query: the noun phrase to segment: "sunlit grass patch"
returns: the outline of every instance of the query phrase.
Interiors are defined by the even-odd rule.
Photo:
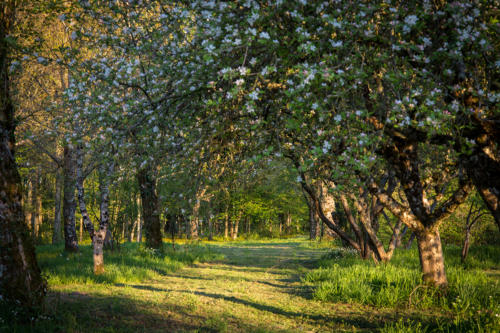
[[[318,262],[319,268],[306,274],[302,281],[314,287],[314,298],[321,301],[355,303],[379,307],[410,308],[426,310],[434,309],[451,315],[453,329],[478,327],[482,329],[500,329],[500,280],[485,273],[484,268],[499,267],[492,264],[492,258],[499,252],[493,249],[481,253],[481,263],[475,258],[470,258],[476,268],[470,268],[471,264],[464,267],[456,257],[455,248],[445,250],[449,286],[445,294],[440,290],[421,285],[421,275],[418,260],[418,254],[415,249],[406,251],[398,251],[390,263],[375,265],[372,261],[359,259],[356,254],[348,250],[336,249],[321,258]],[[413,327],[418,331],[423,327]]]
[[[221,259],[222,255],[213,253],[208,246],[190,244],[178,245],[175,251],[166,247],[161,251],[149,249],[136,243],[126,243],[121,245],[119,250],[105,252],[105,274],[93,275],[93,264],[92,249],[90,245],[81,245],[79,253],[65,253],[62,246],[39,246],[37,253],[40,266],[50,285],[120,283],[139,282],[160,277],[177,270],[186,265],[210,260]]]

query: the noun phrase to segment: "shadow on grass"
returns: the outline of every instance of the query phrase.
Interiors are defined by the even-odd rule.
[[[393,321],[396,319],[392,316],[378,316],[378,318],[369,317],[358,311],[345,311],[345,309],[339,311],[334,315],[326,315],[313,313],[289,311],[275,306],[264,304],[231,296],[200,291],[166,289],[143,285],[129,285],[115,284],[115,286],[128,287],[144,290],[167,293],[171,292],[175,292],[187,294],[191,294],[243,305],[257,310],[271,313],[293,319],[305,320],[311,322],[315,322],[316,325],[326,325],[330,326],[333,324],[339,326],[346,326],[352,328],[371,331],[371,330],[383,327],[389,321]],[[242,323],[238,322],[238,327],[249,327],[247,323]],[[416,318],[420,320],[423,318]],[[261,330],[263,327],[259,327]]]
[[[341,323],[363,329],[373,329],[381,326],[374,322],[366,320],[366,319],[359,315],[347,317],[338,316],[336,317],[328,316],[317,314],[310,314],[302,312],[298,312],[288,311],[275,306],[263,304],[238,298],[237,297],[199,291],[163,289],[145,285],[129,285],[115,284],[115,286],[122,287],[128,287],[157,292],[177,292],[187,294],[194,294],[194,295],[207,297],[215,299],[221,299],[225,301],[244,305],[262,311],[284,316],[290,318],[303,318],[307,320],[325,322],[323,323],[332,322]]]
[[[50,293],[47,297],[45,314],[29,326],[23,326],[11,327],[10,332],[45,332],[49,333],[64,332],[170,332],[194,331],[201,328],[205,331],[210,331],[210,327],[203,328],[203,317],[192,315],[187,307],[178,306],[170,307],[161,312],[157,311],[153,312],[147,303],[119,296],[103,297],[72,292],[74,293]],[[171,313],[182,313],[182,319],[177,318]],[[1,326],[0,331],[4,332]]]

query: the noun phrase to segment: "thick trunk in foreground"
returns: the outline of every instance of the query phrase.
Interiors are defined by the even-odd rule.
[[[13,110],[6,110],[6,106],[0,104],[0,113],[2,117],[0,124],[0,249],[0,299],[7,304],[7,309],[12,309],[20,307],[29,314],[41,304],[46,291],[46,285],[40,274],[35,255],[35,249],[25,223],[21,202],[20,178],[16,167],[11,148],[13,144],[13,133],[14,129],[12,116]]]
[[[41,276],[35,254],[35,249],[26,226],[21,202],[22,200],[21,181],[14,158],[15,136],[15,127],[14,108],[9,95],[9,87],[7,51],[9,47],[5,39],[14,20],[14,1],[1,1],[0,6],[0,250],[0,304],[5,302],[7,310],[20,307],[24,310],[21,315],[28,319],[30,313],[41,305],[46,291],[46,285]]]
[[[142,203],[142,213],[144,221],[144,228],[146,239],[146,246],[151,248],[158,249],[162,248],[162,239],[160,218],[159,217],[158,200],[155,188],[155,183],[150,169],[140,169],[137,174],[137,178],[140,190]]]
[[[422,273],[423,282],[438,287],[447,287],[447,280],[444,265],[444,259],[441,242],[439,231],[434,231],[424,230],[416,233],[417,242],[419,251],[419,255]]]
[[[52,244],[58,244],[61,240],[61,206],[63,178],[60,170],[57,170],[56,176],[55,195],[55,205],[53,229]]]
[[[76,161],[74,149],[68,146],[64,146],[64,164],[63,168],[64,174],[64,180],[63,215],[65,246],[65,250],[71,252],[78,252],[78,242],[76,232],[76,223],[75,219],[76,203],[75,197],[76,177]]]

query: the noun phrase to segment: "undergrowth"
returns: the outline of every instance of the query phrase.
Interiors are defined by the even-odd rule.
[[[319,268],[307,273],[302,281],[314,287],[314,298],[321,301],[355,303],[380,307],[399,308],[403,307],[418,310],[431,311],[435,309],[446,314],[450,319],[448,323],[435,327],[440,331],[498,331],[500,327],[500,280],[494,275],[488,274],[488,270],[498,268],[498,258],[500,258],[500,249],[492,247],[477,249],[471,253],[471,257],[464,265],[460,263],[456,247],[445,249],[446,267],[449,285],[445,292],[421,284],[421,274],[416,249],[398,251],[389,263],[376,265],[370,261],[360,259],[354,251],[345,249],[335,249],[321,258],[318,263]],[[387,327],[385,331],[403,331],[401,321],[398,327]],[[427,331],[422,327],[410,326],[410,331]]]

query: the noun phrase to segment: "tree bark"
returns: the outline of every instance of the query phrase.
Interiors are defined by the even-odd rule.
[[[101,166],[101,177],[99,185],[101,199],[100,206],[100,218],[99,229],[96,231],[87,211],[85,202],[83,185],[85,177],[83,173],[83,152],[81,147],[78,147],[76,151],[77,163],[77,187],[80,210],[86,230],[87,230],[92,241],[93,249],[94,274],[98,275],[104,273],[104,244],[108,229],[109,223],[109,179],[113,171],[114,164],[111,162],[108,170]]]
[[[26,199],[24,203],[25,221],[27,227],[31,229],[31,220],[33,208],[32,206],[33,194],[33,187],[32,180],[29,178],[27,182],[27,194]]]
[[[158,249],[162,248],[162,242],[161,225],[159,215],[158,200],[154,181],[151,169],[140,169],[137,174],[137,178],[140,190],[142,202],[142,213],[144,221],[144,227],[146,238],[146,246],[151,248]]]
[[[310,240],[316,240],[318,237],[319,228],[318,221],[318,217],[315,208],[313,200],[307,195],[303,188],[302,187],[302,192],[305,200],[308,207],[309,218],[309,222]]]
[[[467,227],[464,241],[461,253],[461,262],[464,263],[468,255],[470,244],[471,229],[468,227]]]
[[[31,202],[32,211],[30,225],[31,223],[31,231],[32,237],[36,244],[36,239],[38,236],[38,220],[39,212],[38,199],[39,195],[38,194],[39,190],[38,185],[39,181],[38,177],[38,173],[36,173],[35,178],[31,180],[32,195]]]
[[[196,239],[195,240],[199,238],[199,213],[201,205],[201,201],[204,196],[206,192],[207,188],[203,186],[202,186],[196,191],[195,203],[193,207],[191,220],[190,218],[189,221],[189,225],[188,238],[192,239]]]
[[[142,223],[142,217],[141,213],[142,209],[141,206],[140,195],[138,195],[136,199],[137,207],[137,217],[136,221],[137,227],[137,237],[136,241],[139,242],[141,242],[142,238],[142,233],[141,229]],[[131,238],[133,239],[133,231],[132,234]]]
[[[229,225],[229,213],[227,208],[226,211],[224,225],[224,239],[228,239]]]
[[[209,241],[213,240],[213,218],[214,217],[210,216],[208,218],[208,239]]]
[[[233,223],[232,234],[231,233],[232,240],[236,240],[238,236],[239,227],[239,223],[241,218],[241,211]]]
[[[135,230],[137,227],[137,218],[132,225],[131,229],[128,235],[128,242],[133,242],[135,234]]]
[[[19,315],[28,320],[31,313],[41,305],[46,291],[46,284],[40,273],[35,254],[35,250],[26,225],[22,205],[21,179],[18,172],[15,160],[15,129],[16,121],[14,115],[14,107],[10,98],[9,91],[10,87],[8,73],[9,64],[8,55],[9,45],[5,39],[14,23],[15,1],[9,0],[0,2],[0,250],[0,290],[1,302],[7,305],[6,310],[21,307],[24,311]]]
[[[99,229],[96,233],[93,243],[94,247],[93,255],[94,259],[94,274],[100,274],[104,272],[104,251],[105,241],[113,243],[109,235],[109,187],[110,179],[114,171],[114,162],[110,162],[107,169],[105,165],[101,165],[100,172],[99,191],[100,189],[100,222]]]
[[[392,138],[394,142],[381,149],[387,162],[392,166],[405,194],[409,207],[403,206],[376,186],[372,188],[383,205],[411,229],[416,235],[424,283],[430,284],[439,287],[446,287],[447,285],[441,241],[439,234],[439,226],[443,220],[453,213],[458,206],[465,201],[471,189],[471,182],[463,177],[462,172],[458,171],[458,188],[445,200],[438,205],[439,195],[435,197],[435,203],[431,206],[426,198],[425,182],[421,178],[421,159],[419,155],[419,144],[415,138],[415,134],[411,131],[407,133],[400,133]],[[442,178],[434,181],[435,188],[443,184]]]
[[[65,246],[65,250],[69,252],[76,252],[79,250],[76,232],[76,223],[75,219],[76,203],[75,197],[76,177],[76,161],[74,148],[69,146],[64,146],[64,163],[63,167],[64,175],[64,179],[63,214],[64,230]]]
[[[37,183],[36,202],[34,230],[34,235],[35,243],[37,243],[39,239],[40,235],[40,228],[43,222],[42,196],[41,193],[41,172],[38,168],[37,173]]]
[[[55,196],[55,205],[53,229],[52,244],[58,244],[61,240],[61,206],[63,178],[60,170],[58,169],[56,173]]]
[[[423,282],[438,287],[446,287],[448,282],[447,281],[444,265],[444,259],[441,242],[440,235],[438,230],[422,230],[416,233],[417,242],[419,251],[419,255],[422,273]]]
[[[459,157],[461,165],[467,170],[467,173],[492,215],[500,232],[500,177],[498,177],[500,170],[500,158],[498,142],[500,142],[500,132],[498,124],[500,123],[500,117],[497,112],[495,116],[484,118],[477,115],[479,114],[475,113],[462,115],[464,119],[459,119],[469,125],[462,135],[476,143],[471,152],[464,153],[467,149],[463,148],[459,140],[457,140],[457,150],[460,154]]]

